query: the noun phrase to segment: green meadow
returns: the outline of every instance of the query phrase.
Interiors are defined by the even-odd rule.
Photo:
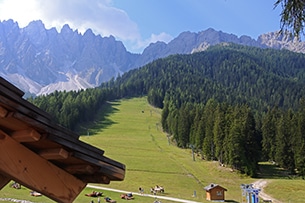
[[[161,110],[154,108],[148,104],[145,97],[139,98],[128,99],[112,102],[104,106],[101,116],[94,125],[88,127],[87,131],[81,139],[86,142],[105,150],[105,156],[126,164],[126,173],[125,180],[121,182],[111,182],[107,187],[119,189],[133,192],[137,192],[139,187],[144,188],[144,193],[150,193],[150,188],[159,185],[165,188],[165,196],[168,196],[202,202],[205,201],[205,191],[202,189],[210,183],[218,183],[229,190],[225,197],[229,200],[239,201],[241,197],[240,183],[250,183],[251,179],[242,176],[226,168],[219,166],[217,162],[209,162],[202,160],[199,156],[195,156],[195,161],[193,161],[191,150],[187,149],[179,149],[166,134],[162,132],[160,121],[161,115]],[[196,190],[196,197],[192,196]],[[152,202],[151,198],[148,202]]]
[[[117,189],[130,192],[137,193],[139,187],[144,188],[144,193],[150,194],[150,188],[156,185],[165,187],[165,193],[157,195],[168,197],[172,197],[199,202],[207,202],[205,192],[203,188],[211,183],[216,183],[227,189],[226,196],[226,201],[233,202],[241,202],[242,200],[240,185],[244,183],[248,184],[257,180],[242,175],[237,172],[225,167],[219,166],[218,162],[211,162],[203,160],[196,154],[194,160],[190,149],[183,149],[177,148],[172,139],[162,132],[160,121],[161,115],[161,110],[154,108],[148,104],[145,97],[139,98],[126,99],[110,102],[104,105],[95,122],[88,125],[82,131],[81,140],[104,150],[105,150],[105,156],[125,164],[126,166],[126,173],[124,181],[111,182],[109,185],[89,184],[92,185]],[[300,179],[290,178],[284,178],[280,175],[274,175],[276,169],[268,164],[264,164],[264,171],[267,175],[262,178],[268,179],[268,186],[263,190],[284,202],[288,202],[295,203],[304,202],[303,197],[305,197],[305,181]],[[30,197],[28,189],[24,188],[17,190],[7,186],[0,191],[0,198],[6,198],[25,199],[34,202],[54,202],[43,196],[41,197]],[[118,202],[125,202],[128,200],[121,200],[118,192],[98,190],[90,188],[85,188],[75,201],[76,203],[89,202],[92,200],[96,203],[97,199],[86,197],[85,194],[94,191],[100,191]],[[143,196],[135,196],[134,203],[152,203],[155,199]],[[159,199],[164,203],[172,202],[174,201]]]

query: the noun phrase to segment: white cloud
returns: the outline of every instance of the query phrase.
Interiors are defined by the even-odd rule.
[[[152,34],[150,40],[151,44],[152,42],[163,41],[167,43],[168,42],[172,40],[173,38],[172,36],[166,33],[163,32],[158,35],[154,34]]]
[[[30,21],[39,19],[41,15],[39,10],[37,6],[36,0],[19,1],[17,0],[1,0],[0,3],[0,19],[3,20],[13,19],[13,20],[18,22],[19,26],[23,27],[27,25]]]
[[[147,39],[142,41],[142,40],[137,42],[134,46],[133,48],[136,49],[142,49],[148,46],[149,44],[154,43],[159,41],[163,41],[163,42],[167,43],[173,39],[174,38],[170,35],[166,33],[163,32],[157,35],[158,34],[151,34],[150,38]]]
[[[82,33],[89,28],[92,29],[95,34],[99,34],[103,37],[113,35],[117,40],[121,40],[125,45],[129,44],[128,49],[132,51],[133,49],[140,50],[146,47],[149,43],[159,41],[169,41],[172,37],[164,33],[158,35],[152,34],[150,38],[146,40],[142,40],[137,24],[129,18],[128,14],[123,10],[113,7],[111,0],[33,0],[0,0],[0,20],[5,20],[12,19],[18,22],[20,27],[25,27],[30,22],[34,20],[41,20],[45,24],[46,28],[56,27],[59,31],[64,24],[68,24],[72,29],[77,30]]]

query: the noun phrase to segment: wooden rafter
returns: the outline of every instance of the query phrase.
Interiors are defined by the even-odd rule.
[[[11,137],[17,141],[20,142],[32,142],[40,140],[41,136],[42,135],[35,130],[33,129],[24,129],[26,130],[14,131],[11,135]]]
[[[69,156],[69,152],[62,148],[52,148],[54,149],[50,149],[40,150],[38,153],[40,156],[48,160],[54,160],[63,159],[67,159]]]
[[[0,173],[2,174],[6,174],[10,177],[14,177],[14,180],[25,186],[29,188],[48,195],[52,199],[58,202],[68,203],[72,202],[83,189],[86,185],[86,183],[78,179],[74,176],[49,162],[45,159],[41,157],[13,139],[2,131],[0,131],[0,160],[1,164]]]

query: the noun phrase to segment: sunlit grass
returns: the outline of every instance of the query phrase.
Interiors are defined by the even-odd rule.
[[[109,186],[114,188],[123,189],[129,191],[137,191],[138,186],[144,187],[145,191],[149,191],[149,189],[157,184],[165,187],[165,195],[197,201],[204,202],[206,197],[205,192],[203,188],[210,183],[217,183],[228,189],[227,199],[238,201],[241,197],[240,183],[249,183],[251,180],[227,169],[219,166],[217,162],[208,162],[197,157],[195,162],[192,158],[191,150],[187,149],[180,149],[168,141],[167,135],[162,132],[160,120],[161,116],[161,110],[154,108],[147,103],[146,98],[134,98],[121,101],[112,102],[103,108],[107,108],[107,112],[111,112],[108,117],[102,116],[113,124],[108,126],[100,132],[96,132],[93,136],[82,136],[82,140],[105,150],[105,156],[126,164],[126,176],[124,182],[111,182]],[[196,190],[197,197],[191,197]]]
[[[248,178],[229,168],[219,166],[218,162],[210,162],[203,160],[197,155],[193,162],[191,150],[177,148],[173,143],[169,143],[166,134],[162,132],[160,123],[161,111],[148,105],[145,97],[141,98],[126,99],[109,103],[103,107],[103,110],[96,122],[86,127],[83,134],[80,139],[85,142],[105,150],[105,156],[125,164],[126,166],[126,175],[124,181],[112,182],[108,185],[96,184],[95,185],[117,189],[132,192],[138,192],[138,187],[144,187],[145,193],[149,193],[150,188],[158,184],[165,187],[165,194],[162,195],[186,199],[199,202],[207,202],[205,194],[204,187],[211,183],[215,183],[219,184],[227,189],[226,196],[226,200],[241,202],[241,192],[240,185],[243,183],[249,184],[257,180]],[[269,194],[283,202],[299,203],[304,202],[303,197],[305,197],[305,181],[298,179],[290,179],[281,177],[281,170],[267,163],[264,163],[265,178],[269,184],[264,190]],[[24,199],[36,202],[54,202],[45,197],[31,197],[28,190],[24,188],[21,190],[12,189],[7,186],[0,193],[0,197],[10,197],[18,199]],[[93,188],[87,188],[76,198],[75,202],[80,203],[92,201],[84,194],[92,192]],[[132,203],[152,203],[153,199],[149,197],[136,196]],[[120,193],[108,191],[101,191],[106,195],[120,202],[126,202],[126,200],[119,200]],[[167,200],[162,200],[162,203],[167,203],[172,202]],[[195,190],[198,196],[192,198]],[[98,199],[92,199],[96,203]]]

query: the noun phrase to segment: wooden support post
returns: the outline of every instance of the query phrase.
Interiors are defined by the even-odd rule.
[[[6,176],[2,174],[0,174],[0,191],[6,184],[7,186],[7,184],[10,180],[11,179]]]
[[[41,193],[57,202],[64,203],[69,203],[73,201],[86,185],[86,183],[78,179],[72,175],[56,166],[27,148],[13,139],[2,131],[0,131],[0,174],[4,174],[4,176],[10,177],[22,185]]]

